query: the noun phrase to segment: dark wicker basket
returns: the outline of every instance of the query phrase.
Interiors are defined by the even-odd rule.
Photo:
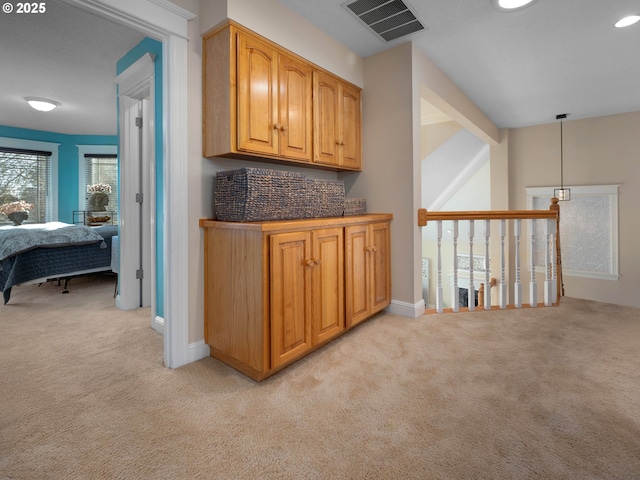
[[[366,214],[367,208],[366,203],[366,199],[362,198],[345,198],[344,216],[362,215]]]
[[[345,187],[343,181],[339,181],[312,179],[306,179],[307,194],[306,197],[307,206],[305,213],[305,218],[337,217],[341,216],[344,210],[345,198]]]
[[[218,220],[244,222],[343,216],[345,207],[345,191],[344,182],[331,180],[308,179],[301,173],[254,168],[242,168],[242,169],[220,172],[216,174],[214,193],[214,204],[215,214]]]
[[[224,221],[264,221],[303,218],[306,210],[306,186],[304,174],[284,171],[280,171],[256,168],[244,168],[236,170],[217,172],[214,193],[215,214],[218,219]]]

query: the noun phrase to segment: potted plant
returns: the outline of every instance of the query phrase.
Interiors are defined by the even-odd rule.
[[[13,222],[14,226],[19,226],[24,221],[28,218],[30,211],[34,208],[32,204],[28,203],[23,200],[19,200],[0,205],[0,212],[4,214]]]

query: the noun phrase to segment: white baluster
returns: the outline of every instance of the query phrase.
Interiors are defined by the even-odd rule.
[[[551,306],[554,302],[553,297],[553,293],[555,290],[555,285],[552,280],[553,274],[552,270],[554,261],[553,254],[553,249],[554,243],[552,239],[555,237],[556,224],[555,219],[548,219],[545,223],[545,274],[544,297],[544,302],[545,306]]]
[[[515,273],[514,292],[514,296],[515,304],[516,308],[522,308],[522,287],[520,275],[520,267],[521,263],[520,256],[520,248],[521,226],[521,219],[515,219],[514,222],[515,251]]]
[[[468,301],[468,305],[469,311],[474,311],[475,307],[475,295],[474,280],[473,249],[474,227],[474,220],[469,220],[469,261],[470,265],[469,270],[469,278]]]
[[[484,300],[484,310],[491,310],[491,294],[490,271],[490,257],[489,253],[490,233],[490,220],[485,220],[485,258],[484,262],[485,270],[485,277]]]
[[[536,223],[535,219],[530,219],[530,231],[529,235],[530,241],[530,270],[531,274],[530,287],[530,307],[537,307],[537,285],[536,281],[535,260],[535,243],[536,227]]]
[[[458,232],[458,220],[453,220],[453,277],[452,300],[451,304],[452,306],[453,312],[459,312],[459,297],[458,274],[458,256],[457,252]]]
[[[437,224],[437,279],[436,302],[436,309],[437,313],[443,313],[443,300],[442,277],[442,264],[441,251],[442,229],[442,221],[438,219]]]
[[[505,268],[506,270],[505,248],[506,226],[506,220],[502,219],[500,222],[500,240],[501,244],[500,265],[500,271],[499,300],[501,309],[506,309],[507,298],[506,297],[506,275]]]

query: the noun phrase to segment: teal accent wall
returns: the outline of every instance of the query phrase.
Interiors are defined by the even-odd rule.
[[[72,135],[26,129],[0,125],[0,137],[6,137],[18,139],[55,143],[59,144],[58,157],[58,222],[73,223],[73,210],[79,210],[78,200],[80,187],[79,182],[78,145],[118,145],[118,137],[109,135]]]
[[[163,181],[164,177],[163,164],[164,149],[163,126],[163,87],[162,82],[163,60],[163,43],[150,38],[145,38],[117,62],[116,69],[118,76],[147,52],[155,56],[155,75],[154,79],[155,97],[155,165],[156,177],[155,181],[156,191],[156,234],[155,238],[156,244],[156,291],[157,313],[158,317],[164,317],[164,259],[163,255],[164,249],[164,210],[163,206],[164,198]]]

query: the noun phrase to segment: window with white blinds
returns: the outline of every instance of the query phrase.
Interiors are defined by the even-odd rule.
[[[110,154],[84,153],[84,183],[85,191],[83,208],[87,211],[109,211],[112,218],[113,223],[117,223],[118,205],[119,192],[118,187],[118,160],[116,155]],[[106,194],[106,197],[99,194],[101,193]]]
[[[53,195],[52,174],[52,152],[14,148],[0,146],[0,224],[12,224],[8,216],[13,211],[26,211],[29,217],[23,223],[43,223],[52,220],[52,199]]]

